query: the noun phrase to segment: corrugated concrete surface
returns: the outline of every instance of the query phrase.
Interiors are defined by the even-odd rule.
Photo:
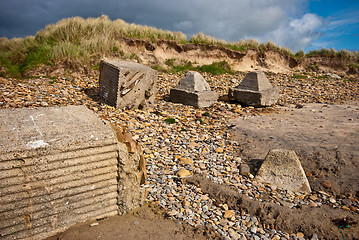
[[[103,59],[100,64],[99,93],[102,100],[109,105],[121,109],[126,108],[131,109],[152,107],[154,103],[155,97],[157,90],[157,71],[154,70],[148,67],[137,63],[119,60],[117,59]]]
[[[35,109],[5,109],[0,111],[0,145],[0,239],[42,239],[64,230],[74,224],[92,218],[119,214],[118,203],[122,201],[118,199],[119,182],[118,181],[119,147],[117,139],[111,127],[84,106],[71,106]]]

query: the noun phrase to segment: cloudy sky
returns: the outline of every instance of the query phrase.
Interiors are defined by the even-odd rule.
[[[229,41],[237,41],[241,39],[256,39],[261,42],[271,41],[279,45],[287,47],[294,51],[327,48],[359,50],[359,0],[0,0],[0,37],[22,37],[34,34],[48,24],[55,23],[61,19],[75,16],[88,17],[97,17],[103,14],[108,15],[110,19],[120,18],[128,22],[151,26],[173,31],[180,31],[186,34],[188,38],[192,35],[199,32]]]

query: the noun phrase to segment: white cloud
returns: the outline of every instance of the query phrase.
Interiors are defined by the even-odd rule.
[[[293,29],[295,32],[303,34],[310,33],[314,31],[323,25],[323,20],[319,17],[317,15],[308,13],[309,14],[305,14],[301,19],[296,19],[292,20],[289,24]]]
[[[308,13],[297,19],[291,19],[289,18],[280,25],[278,27],[275,31],[267,33],[263,38],[271,39],[278,44],[289,48],[296,52],[297,51],[302,50],[308,47],[314,40],[318,39],[321,35],[321,29],[327,24],[325,20],[317,15]]]

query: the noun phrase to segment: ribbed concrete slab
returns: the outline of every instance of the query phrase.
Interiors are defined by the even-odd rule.
[[[102,100],[109,105],[120,109],[125,108],[131,109],[152,107],[154,103],[156,92],[157,94],[157,71],[154,70],[148,67],[137,63],[125,61],[117,59],[103,59],[100,64],[99,93]]]
[[[0,111],[0,140],[1,144],[0,155],[0,239],[42,239],[64,230],[74,224],[92,218],[118,214],[119,210],[118,206],[120,201],[118,190],[122,183],[118,181],[119,171],[119,144],[115,134],[109,125],[104,122],[84,106],[70,106],[34,109],[5,109]]]

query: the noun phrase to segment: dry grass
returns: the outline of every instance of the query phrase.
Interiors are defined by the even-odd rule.
[[[302,50],[295,55],[288,49],[277,46],[272,42],[259,44],[257,40],[251,39],[245,41],[241,40],[237,42],[228,42],[200,33],[193,35],[187,42],[186,35],[180,32],[175,32],[167,31],[151,27],[127,23],[120,19],[112,21],[108,17],[104,15],[98,18],[91,18],[85,19],[78,17],[64,19],[41,30],[34,36],[23,38],[12,39],[0,38],[0,74],[7,74],[17,76],[23,74],[26,70],[34,68],[41,64],[50,65],[60,62],[75,63],[79,63],[88,68],[98,64],[99,60],[104,57],[119,57],[125,59],[133,58],[140,59],[136,54],[126,54],[120,44],[124,38],[130,38],[143,39],[154,43],[161,40],[171,40],[183,44],[197,44],[214,45],[231,49],[236,51],[245,52],[249,50],[262,51],[275,51],[299,59],[315,56],[333,57],[345,60],[350,60],[355,64],[359,64],[359,56],[358,52],[341,51],[337,52],[333,49],[329,50],[325,49],[313,51],[306,55]]]
[[[106,16],[85,19],[78,17],[63,19],[55,24],[49,25],[44,29],[39,31],[35,37],[29,37],[21,39],[14,39],[0,38],[0,65],[6,68],[8,73],[12,75],[20,75],[25,71],[41,64],[51,65],[60,61],[83,63],[85,66],[98,64],[99,59],[106,57],[136,58],[136,56],[131,55],[126,55],[121,48],[120,41],[123,38],[131,38],[144,39],[153,42],[160,40],[171,40],[179,42],[186,41],[186,37],[183,33],[167,31],[150,27],[127,23],[120,19],[112,21]]]

